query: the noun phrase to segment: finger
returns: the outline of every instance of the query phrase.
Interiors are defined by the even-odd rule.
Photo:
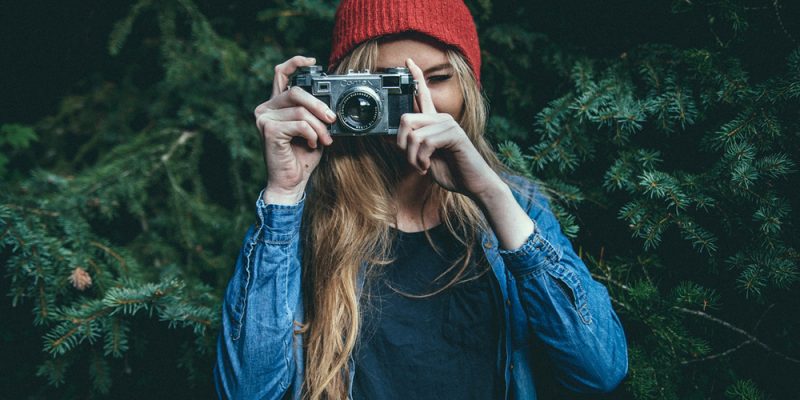
[[[412,130],[408,134],[406,153],[407,160],[410,165],[415,168],[419,171],[423,172],[417,164],[417,153],[421,142],[423,138],[417,131]]]
[[[417,82],[418,83],[416,99],[421,113],[436,113],[436,110],[429,89],[425,80],[424,74],[421,69],[417,66],[411,58],[407,58],[406,63],[412,75]]]
[[[288,85],[289,76],[295,72],[299,67],[315,65],[316,59],[312,57],[306,57],[298,55],[282,63],[275,66],[274,73],[272,97],[275,97],[284,91],[285,91]]]
[[[286,142],[290,141],[292,137],[300,137],[305,138],[310,148],[317,149],[317,144],[318,136],[316,132],[307,121],[303,120],[299,121],[283,121],[271,119],[269,113],[264,113],[257,119],[257,125],[261,131],[263,136],[267,142],[279,143],[282,141],[269,140],[274,137],[282,135],[289,139]]]
[[[427,171],[431,164],[430,158],[435,151],[442,148],[446,148],[457,141],[458,137],[457,132],[451,129],[450,125],[446,123],[438,123],[440,124],[431,125],[415,132],[420,136],[418,148],[413,156],[415,165],[422,171]]]
[[[316,133],[323,145],[330,145],[333,141],[326,125],[304,107],[296,106],[296,107],[277,109],[279,110],[271,110],[267,112],[269,118],[281,121],[306,121]]]
[[[401,115],[400,122],[398,129],[397,136],[397,144],[400,149],[405,150],[407,146],[408,134],[411,130],[411,125],[410,120],[412,115],[415,115],[410,113],[405,114]]]
[[[414,130],[422,128],[429,125],[436,124],[451,119],[450,114],[429,114],[408,113],[401,115],[400,124],[398,128],[397,139],[398,148],[399,147],[405,151],[408,141],[408,133]]]
[[[287,108],[297,106],[302,106],[306,108],[319,119],[328,123],[333,123],[336,118],[336,114],[331,110],[327,104],[312,95],[300,87],[292,87],[287,91],[272,99],[268,103],[268,108],[275,109]]]
[[[313,149],[318,148],[317,144],[318,136],[309,123],[305,121],[291,121],[287,122],[280,122],[285,125],[285,129],[283,133],[289,136],[297,136],[305,138],[309,147]]]
[[[429,135],[421,143],[417,155],[417,163],[422,170],[428,170],[431,165],[431,158],[435,151],[447,147],[456,140],[455,134],[454,134],[444,129],[443,131]]]

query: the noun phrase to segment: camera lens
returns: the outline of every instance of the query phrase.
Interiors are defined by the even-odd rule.
[[[361,124],[365,123],[374,116],[376,109],[376,104],[365,97],[355,96],[348,101],[344,106],[345,110],[345,114],[355,122]]]
[[[356,88],[345,94],[341,97],[338,103],[337,112],[339,120],[344,127],[349,130],[356,133],[361,133],[371,130],[379,120],[381,110],[380,101],[374,91],[369,88],[363,87],[361,88]]]

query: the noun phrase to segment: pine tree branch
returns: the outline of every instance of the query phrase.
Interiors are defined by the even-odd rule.
[[[18,205],[14,204],[5,204],[7,207],[16,209],[21,211],[28,212],[39,215],[43,215],[52,217],[56,217],[60,216],[60,213],[36,208],[32,208]]]
[[[755,112],[752,112],[748,118],[733,129],[728,132],[725,133],[725,135],[728,139],[733,138],[736,134],[747,126],[752,120],[756,118]]]
[[[39,275],[36,280],[39,293],[40,313],[42,320],[46,320],[48,316],[48,312],[43,281],[44,279],[44,274],[39,263],[36,261],[39,258],[37,248],[34,244],[31,248],[32,262],[36,263],[35,264],[36,270]]]
[[[797,40],[793,36],[787,29],[784,24],[780,12],[781,7],[778,0],[773,0],[773,6],[775,13],[776,18],[781,29],[788,38],[796,45],[798,45]]]
[[[80,328],[87,323],[92,321],[105,315],[112,311],[113,307],[107,307],[100,310],[96,313],[89,316],[85,318],[74,318],[70,320],[75,326],[66,333],[51,343],[51,348],[55,349],[67,340],[72,336],[77,333]]]
[[[612,297],[610,297],[611,302],[629,311],[633,311],[632,310],[627,304],[616,299]]]
[[[91,245],[100,249],[104,251],[108,254],[117,259],[120,264],[121,268],[127,276],[128,270],[126,264],[126,262],[123,257],[106,246],[96,241],[91,241],[90,243]]]
[[[760,340],[755,336],[749,332],[741,328],[735,326],[730,323],[703,312],[675,306],[673,308],[684,313],[695,315],[716,323],[736,332],[748,338],[749,340],[763,348],[769,352],[774,354],[788,361],[795,363],[800,364],[800,359],[795,358],[775,350]]]
[[[9,223],[6,228],[0,236],[0,242],[2,242],[2,239],[10,232],[11,226]]]
[[[630,287],[621,282],[615,280],[611,278],[606,276],[603,276],[593,273],[590,275],[594,278],[602,280],[613,284],[627,291],[631,291]]]
[[[681,361],[681,365],[687,365],[693,363],[711,360],[723,357],[736,351],[749,344],[755,342],[751,339],[748,339],[733,347],[721,352],[717,353],[704,357],[698,359],[686,360]],[[764,317],[776,304],[771,304],[762,314],[754,326],[753,331],[757,330]]]
[[[176,149],[180,146],[184,145],[190,139],[196,136],[196,132],[192,131],[183,131],[178,139],[172,144],[167,153],[163,154],[160,158],[162,162],[167,163]]]
[[[75,325],[64,334],[52,341],[51,346],[50,344],[51,349],[55,349],[73,336],[85,325],[90,322],[113,312],[121,306],[132,304],[143,303],[164,297],[175,289],[173,286],[164,290],[156,290],[153,295],[143,299],[131,299],[115,300],[113,305],[107,306],[84,318],[72,318],[68,321]],[[208,324],[210,326],[210,320]]]
[[[683,360],[679,363],[683,365],[688,365],[688,364],[700,362],[707,361],[723,357],[734,352],[738,350],[746,345],[755,342],[751,339],[748,339],[737,345],[722,352],[717,353],[704,357],[696,359],[688,360]]]
[[[98,279],[95,279],[94,282],[98,287],[99,291],[100,289],[101,294],[105,294],[105,288],[103,284],[101,279],[99,279],[102,274],[102,272],[97,264],[93,259],[89,258],[88,257],[87,261],[91,266],[95,273]]]
[[[688,309],[683,307],[673,306],[672,308],[681,312],[698,316],[723,326],[748,338],[748,340],[742,343],[735,348],[727,350],[723,353],[727,354],[734,351],[740,347],[750,343],[755,343],[769,352],[778,356],[788,361],[795,363],[800,364],[800,359],[795,358],[773,349],[758,338],[753,334],[728,322],[713,316],[704,312]],[[609,277],[602,276],[592,273],[592,277],[611,283],[627,291],[632,290],[628,286]],[[612,298],[612,302],[621,306],[626,309],[631,309],[625,304]],[[722,355],[718,355],[712,358],[720,357]]]

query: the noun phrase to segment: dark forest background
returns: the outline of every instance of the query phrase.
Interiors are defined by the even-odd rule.
[[[0,336],[0,399],[99,398],[212,398],[211,372],[221,299],[246,228],[254,222],[253,206],[265,176],[252,110],[270,94],[272,66],[298,53],[327,60],[335,2],[318,0],[230,2],[180,0],[91,1],[3,1],[0,8],[0,262],[3,266]],[[606,284],[624,324],[630,349],[630,374],[618,390],[602,399],[792,399],[800,390],[800,302],[798,298],[798,229],[800,132],[800,2],[792,0],[522,1],[468,0],[478,26],[484,61],[482,76],[492,113],[487,133],[504,162],[521,174],[541,179],[549,189],[563,227],[596,279]],[[554,387],[543,389],[542,398],[578,397]]]

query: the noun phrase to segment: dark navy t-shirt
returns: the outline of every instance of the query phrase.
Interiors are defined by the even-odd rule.
[[[502,318],[499,314],[498,293],[494,279],[480,247],[476,246],[473,259],[480,257],[481,263],[472,262],[466,276],[476,278],[447,289],[431,297],[416,299],[403,296],[396,290],[416,295],[430,293],[449,282],[455,270],[436,280],[465,250],[450,234],[443,224],[429,231],[438,252],[429,243],[423,232],[407,233],[396,231],[397,239],[394,248],[394,262],[390,265],[370,267],[362,298],[363,323],[358,343],[354,352],[355,372],[353,387],[353,399],[501,399],[504,388],[498,366],[498,347]]]

